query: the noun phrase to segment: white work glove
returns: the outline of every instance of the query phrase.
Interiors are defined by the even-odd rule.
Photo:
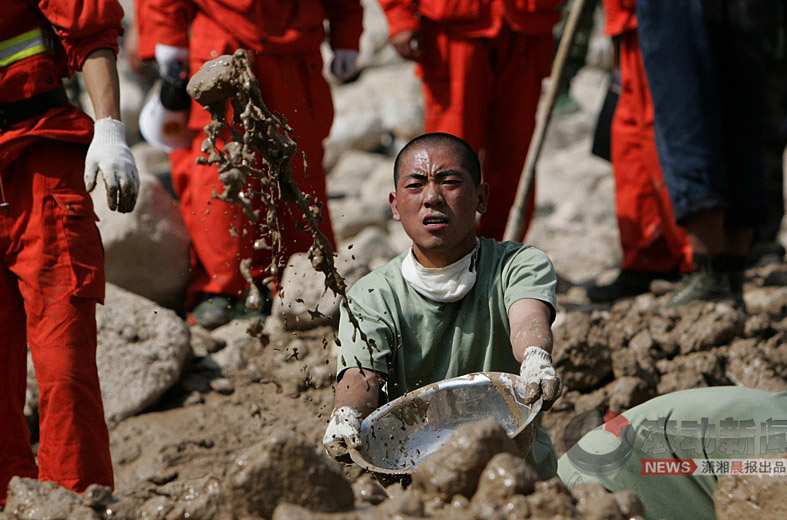
[[[94,189],[97,179],[97,175],[100,171],[104,180],[107,196],[107,203],[110,210],[116,210],[122,213],[130,212],[134,208],[139,187],[139,178],[134,159],[125,139],[125,125],[120,121],[110,118],[104,118],[96,121],[94,125],[94,135],[86,155],[84,179],[88,193]]]
[[[561,394],[562,388],[562,383],[553,366],[551,355],[541,347],[531,346],[526,349],[524,359],[520,368],[520,375],[525,385],[525,404],[531,404],[543,396],[542,410],[548,410]]]
[[[163,77],[171,64],[177,60],[188,65],[189,50],[184,47],[178,47],[157,43],[154,51],[155,59],[159,69],[159,74]]]
[[[356,71],[356,66],[358,55],[358,51],[347,49],[336,49],[334,52],[334,58],[330,68],[333,75],[342,80],[344,80],[352,76]]]
[[[347,454],[350,448],[356,449],[361,447],[362,443],[360,434],[361,422],[362,418],[361,413],[349,406],[341,406],[332,412],[323,440],[323,445],[328,453],[332,458],[337,459]]]

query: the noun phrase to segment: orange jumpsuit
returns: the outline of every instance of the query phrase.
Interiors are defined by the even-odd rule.
[[[667,272],[676,268],[683,272],[690,272],[692,268],[691,250],[685,231],[675,223],[671,203],[662,174],[655,143],[653,104],[647,82],[636,30],[635,0],[604,0],[606,21],[605,34],[618,38],[619,46],[619,60],[621,79],[621,89],[611,128],[611,158],[615,180],[617,217],[623,256],[620,269],[653,272]]]
[[[0,390],[0,502],[5,503],[7,482],[15,475],[52,481],[79,492],[92,483],[113,486],[108,436],[95,361],[96,343],[95,305],[104,299],[103,251],[90,198],[83,182],[85,154],[92,137],[93,122],[84,112],[64,101],[34,108],[32,113],[10,125],[2,120],[22,100],[62,88],[60,77],[78,70],[92,51],[107,47],[116,53],[123,12],[118,2],[103,0],[52,0],[46,1],[6,0],[0,23],[0,43],[24,36],[40,28],[54,37],[47,49],[16,54],[0,67],[0,175],[3,201],[9,205],[0,211]],[[37,468],[30,444],[30,436],[24,416],[27,347],[31,350],[39,387],[40,439]]]
[[[168,45],[189,48],[190,72],[194,73],[207,61],[223,54],[230,54],[239,48],[248,49],[266,106],[284,115],[294,130],[299,149],[307,154],[309,175],[307,180],[300,157],[292,159],[294,177],[303,191],[314,195],[323,202],[327,201],[322,142],[329,134],[334,112],[330,89],[322,74],[323,63],[319,48],[325,36],[323,21],[327,18],[330,23],[330,42],[333,49],[357,49],[362,28],[362,10],[359,0],[239,0],[231,3],[218,0],[145,0],[145,10],[151,17],[140,36],[140,56],[149,59],[155,46],[149,40]],[[196,132],[190,150],[171,154],[173,184],[180,200],[181,212],[192,239],[192,272],[188,288],[187,307],[191,307],[202,292],[239,296],[248,285],[238,270],[241,258],[252,257],[254,266],[265,266],[271,261],[266,250],[254,252],[252,246],[257,233],[238,207],[211,198],[213,191],[222,192],[216,167],[195,166],[195,160],[205,155],[199,150],[204,137],[203,127],[210,121],[209,113],[193,102],[188,126]],[[294,253],[306,251],[311,244],[311,236],[296,228],[301,219],[294,218],[286,211],[280,212],[285,259]],[[330,217],[326,205],[322,207],[323,223],[321,230],[333,241]],[[230,228],[238,231],[230,236]]]
[[[484,181],[489,184],[493,202],[479,221],[479,235],[502,239],[535,125],[535,116],[543,78],[549,75],[554,49],[552,30],[560,15],[556,8],[561,0],[459,0],[448,2],[444,0],[379,0],[388,17],[390,35],[409,29],[419,31],[421,50],[417,71],[423,82],[425,109],[425,130],[451,133],[468,141],[480,153]],[[534,189],[528,204],[528,224],[534,208]]]

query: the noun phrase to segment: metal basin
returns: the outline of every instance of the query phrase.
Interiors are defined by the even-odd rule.
[[[523,431],[541,409],[541,399],[530,406],[524,404],[524,394],[520,392],[517,383],[521,381],[517,375],[496,372],[470,374],[437,382],[415,390],[377,409],[363,421],[361,426],[362,448],[350,451],[352,459],[360,466],[370,471],[394,474],[409,473],[427,457],[436,451],[445,443],[456,428],[465,423],[478,421],[488,417],[495,417],[511,439]]]

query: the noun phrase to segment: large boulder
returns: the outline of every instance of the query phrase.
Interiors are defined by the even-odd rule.
[[[189,328],[173,311],[161,307],[146,299],[108,283],[105,305],[97,308],[98,341],[97,362],[106,416],[109,422],[116,422],[142,411],[157,401],[178,379],[190,353]]]
[[[108,210],[103,184],[93,191],[93,198],[106,257],[106,273],[108,281],[169,308],[180,309],[189,272],[189,236],[179,211],[177,203],[153,174],[155,168],[167,165],[155,160],[161,156],[146,143],[141,143],[133,148],[140,173],[140,190],[135,209],[130,214],[122,214]]]

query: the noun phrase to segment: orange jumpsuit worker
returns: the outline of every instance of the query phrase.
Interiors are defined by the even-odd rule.
[[[195,73],[206,61],[241,48],[248,50],[266,105],[272,110],[283,114],[294,131],[298,146],[308,158],[309,178],[305,177],[301,160],[295,157],[292,162],[294,176],[303,191],[314,195],[323,202],[327,200],[324,174],[322,141],[328,136],[333,117],[333,107],[330,89],[322,74],[321,43],[325,37],[324,20],[330,21],[330,45],[334,49],[333,74],[341,78],[354,72],[362,26],[362,9],[359,0],[248,0],[233,2],[214,0],[144,0],[153,21],[140,28],[149,34],[141,34],[139,48],[143,58],[150,58],[151,43],[141,40],[156,37],[155,57],[162,71],[174,60],[188,61],[190,73]],[[181,211],[192,240],[192,272],[187,291],[187,308],[192,308],[193,320],[211,329],[232,319],[231,307],[248,286],[238,269],[241,258],[254,257],[254,266],[267,266],[270,260],[266,251],[252,252],[252,245],[256,234],[239,207],[212,199],[212,191],[222,192],[216,167],[195,166],[195,160],[205,155],[199,150],[204,137],[203,127],[210,122],[209,113],[193,102],[188,126],[195,131],[191,150],[171,154],[173,184],[180,200]],[[289,218],[288,212],[281,212],[285,261],[292,253],[308,251],[312,237],[297,228],[298,219]],[[334,242],[327,205],[322,208],[323,224],[320,230]],[[230,235],[231,228],[238,232]]]
[[[7,484],[13,475],[51,481],[79,492],[92,483],[113,486],[109,444],[95,360],[97,336],[94,306],[104,298],[104,256],[92,203],[87,192],[95,186],[99,171],[103,176],[110,208],[126,213],[134,208],[139,180],[119,116],[118,80],[115,59],[123,12],[118,2],[110,0],[6,0],[0,20],[0,255],[0,448],[0,504],[5,504]],[[31,350],[39,388],[40,440],[36,464],[24,415],[27,347]],[[96,116],[95,124],[86,114],[68,102],[60,77],[81,70]]]
[[[482,173],[497,203],[488,209],[479,222],[478,234],[497,239],[502,239],[535,125],[535,116],[543,78],[549,74],[554,50],[553,27],[561,15],[556,9],[562,0],[380,0],[389,22],[390,41],[402,57],[418,61],[417,74],[422,78],[425,107],[425,131],[451,133],[469,142],[482,157]],[[528,204],[528,224],[534,208],[534,189]]]
[[[621,80],[621,89],[611,128],[611,158],[615,181],[617,218],[623,255],[618,278],[610,284],[587,288],[588,297],[594,301],[609,301],[646,292],[652,280],[692,270],[692,254],[685,231],[676,225],[669,196],[663,178],[655,143],[653,106],[648,86],[636,29],[635,0],[604,0],[606,22],[605,33],[617,40],[619,47],[619,61]]]

